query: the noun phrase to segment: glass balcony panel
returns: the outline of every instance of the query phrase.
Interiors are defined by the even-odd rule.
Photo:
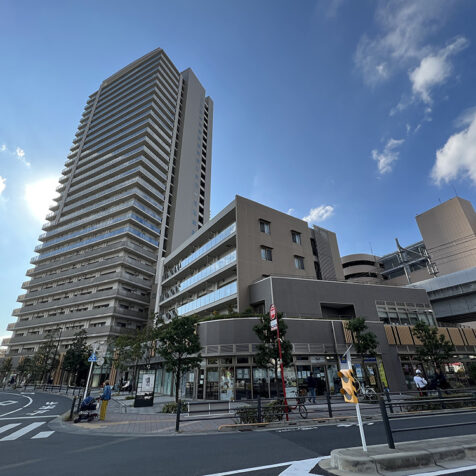
[[[177,308],[177,314],[180,316],[186,314],[195,310],[199,308],[213,303],[237,293],[237,283],[238,282],[234,281],[213,292],[201,297],[186,304]]]

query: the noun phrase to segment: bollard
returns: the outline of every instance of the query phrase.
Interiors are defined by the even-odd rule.
[[[258,423],[262,423],[262,406],[261,397],[262,396],[258,395],[257,404],[257,419]]]
[[[176,418],[176,426],[175,431],[179,433],[180,423],[181,403],[181,399],[178,399],[177,405]]]
[[[328,410],[329,418],[332,418],[333,416],[332,410],[331,397],[329,392],[326,392],[326,398]]]
[[[69,419],[72,420],[73,418],[75,404],[76,400],[76,396],[74,396],[72,401],[71,412],[70,410],[70,415]]]
[[[82,401],[81,395],[78,395],[78,403],[77,410],[78,414],[80,410],[80,406]]]
[[[387,400],[388,404],[389,402],[389,407],[390,413],[394,413],[393,409],[393,405],[391,404],[391,400],[389,388],[388,390],[387,386],[384,390]]]
[[[442,407],[442,409],[446,409],[446,405],[443,398],[442,394],[441,389],[437,388],[439,389],[437,389],[438,397],[441,401]]]
[[[382,417],[382,421],[383,421],[386,434],[387,440],[388,445],[390,449],[395,449],[395,445],[394,443],[393,436],[391,428],[390,423],[386,409],[386,405],[385,402],[381,396],[379,399],[380,408]]]

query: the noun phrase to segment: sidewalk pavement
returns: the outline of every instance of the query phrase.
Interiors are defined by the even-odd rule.
[[[59,430],[93,434],[92,433],[122,436],[176,435],[176,413],[162,413],[163,404],[173,401],[170,396],[156,396],[152,407],[133,408],[134,399],[126,400],[126,395],[115,395],[110,402],[107,409],[106,421],[83,422],[75,424],[71,422],[61,422]],[[275,422],[267,424],[260,424],[240,425],[239,419],[234,415],[234,408],[240,405],[240,402],[222,402],[221,408],[213,408],[208,412],[208,402],[198,401],[192,403],[202,403],[203,405],[195,406],[195,411],[202,410],[197,414],[182,412],[180,422],[180,434],[201,434],[235,430],[248,431],[252,429],[271,428],[291,426],[311,426],[324,423],[331,423],[355,418],[355,407],[344,403],[333,405],[334,418],[329,420],[327,405],[321,404],[306,404],[309,414],[308,419],[302,419],[296,409],[290,413],[290,421]],[[370,419],[380,415],[378,405],[372,404],[364,405],[362,411],[364,418]],[[219,400],[212,405],[220,405]]]

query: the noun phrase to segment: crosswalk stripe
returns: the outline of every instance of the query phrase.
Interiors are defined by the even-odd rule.
[[[0,427],[0,433],[3,433],[15,427],[20,425],[20,423],[15,423],[13,424],[8,424],[2,427]]]
[[[0,439],[0,443],[2,441],[9,441],[14,440],[37,428],[45,423],[46,422],[36,422],[24,427],[9,435]]]
[[[33,439],[46,438],[50,436],[50,435],[54,433],[54,431],[44,431],[37,434],[30,439]]]

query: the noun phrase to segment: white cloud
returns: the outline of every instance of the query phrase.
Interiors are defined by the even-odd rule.
[[[16,146],[15,151],[13,151],[9,150],[5,143],[0,146],[0,152],[5,152],[11,156],[15,157],[15,158],[24,163],[27,167],[31,167],[31,163],[27,161],[25,155],[25,151],[21,148]]]
[[[476,186],[476,113],[474,113],[471,120],[465,129],[452,135],[441,149],[436,152],[436,160],[431,172],[431,176],[438,186],[442,181],[448,182],[461,176],[468,176]]]
[[[292,215],[295,211],[295,209],[293,208],[289,208],[287,212],[288,215]]]
[[[388,173],[392,171],[393,165],[392,165],[399,157],[399,151],[395,149],[397,149],[400,145],[404,143],[404,139],[399,140],[391,138],[387,143],[384,148],[382,152],[380,152],[376,149],[372,150],[372,156],[373,160],[377,161],[379,173],[382,174]]]
[[[49,207],[54,203],[53,199],[57,194],[55,189],[58,182],[56,178],[48,177],[32,183],[26,184],[24,198],[26,200],[28,208],[33,217],[42,223],[49,212]]]
[[[18,160],[19,160],[24,163],[27,167],[30,167],[31,164],[27,161],[25,157],[25,153],[23,149],[19,147],[16,147],[15,154]]]
[[[6,187],[6,178],[0,176],[0,196],[5,189]]]
[[[311,224],[321,222],[332,216],[334,211],[334,207],[330,205],[321,205],[311,209],[308,215],[302,218],[305,221]]]
[[[390,0],[384,2],[380,2],[376,12],[375,20],[380,33],[373,38],[365,35],[360,39],[354,58],[357,68],[362,72],[364,79],[368,84],[373,85],[389,77],[396,70],[407,67],[412,61],[419,60],[428,53],[428,48],[424,43],[425,38],[433,31],[439,28],[445,18],[444,11],[447,7],[447,3],[443,0],[424,0],[403,2],[399,0]]]
[[[435,54],[429,54],[422,59],[418,67],[409,72],[409,77],[412,84],[412,89],[415,96],[420,98],[425,104],[431,104],[432,100],[430,94],[431,89],[436,86],[445,83],[450,76],[453,68],[449,59],[451,56],[457,54],[468,46],[469,42],[464,37],[459,37],[446,47],[440,50]]]

